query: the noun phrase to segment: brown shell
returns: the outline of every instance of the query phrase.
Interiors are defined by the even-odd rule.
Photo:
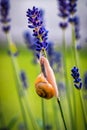
[[[46,79],[43,75],[44,74],[40,74],[36,79],[35,83],[36,93],[41,97],[48,99],[52,98],[55,94],[55,92],[54,88]]]

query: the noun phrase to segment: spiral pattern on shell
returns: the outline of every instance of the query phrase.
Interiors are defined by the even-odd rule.
[[[48,99],[52,98],[55,94],[54,87],[48,82],[44,76],[40,74],[36,79],[35,84],[36,92],[39,96],[43,98]]]

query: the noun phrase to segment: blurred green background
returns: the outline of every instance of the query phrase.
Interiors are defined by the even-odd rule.
[[[35,89],[34,83],[36,78],[41,71],[38,62],[35,65],[33,62],[34,56],[32,52],[33,51],[28,50],[26,46],[25,46],[23,34],[27,28],[30,34],[31,30],[28,29],[27,24],[26,12],[29,7],[31,9],[34,5],[39,8],[41,8],[44,12],[44,21],[46,25],[47,30],[49,31],[49,35],[48,37],[49,41],[53,41],[56,49],[54,49],[62,54],[63,54],[62,41],[62,31],[60,27],[58,25],[61,21],[61,20],[58,16],[59,12],[56,0],[54,0],[50,2],[50,0],[28,0],[24,1],[24,0],[20,1],[16,0],[10,0],[11,6],[9,18],[11,18],[11,28],[10,33],[12,37],[13,42],[16,44],[19,55],[16,57],[18,62],[20,71],[24,71],[26,74],[28,86],[28,88],[24,90],[27,92],[27,103],[29,106],[29,111],[27,110],[26,103],[23,96],[22,95],[18,96],[18,86],[16,77],[16,73],[14,69],[10,53],[9,52],[9,48],[6,37],[2,30],[3,24],[0,27],[0,130],[25,130],[24,125],[23,114],[21,110],[20,101],[19,99],[21,98],[25,112],[27,121],[25,122],[27,123],[29,128],[28,130],[37,130],[33,128],[35,122],[39,125],[39,130],[43,130],[42,113],[42,99],[36,94]],[[64,116],[65,121],[67,126],[67,130],[86,130],[87,128],[87,86],[85,89],[84,80],[84,74],[87,73],[87,28],[86,30],[87,22],[87,1],[85,0],[83,1],[79,0],[77,6],[78,4],[78,12],[77,14],[80,18],[80,29],[81,39],[77,42],[77,46],[82,47],[78,49],[77,48],[78,58],[78,63],[83,84],[81,91],[75,88],[73,83],[73,79],[71,76],[71,70],[75,64],[74,63],[73,52],[71,46],[71,42],[72,38],[71,33],[71,29],[70,24],[68,27],[66,31],[66,45],[67,53],[65,57],[64,56],[66,63],[67,61],[67,73],[69,86],[65,86],[64,71],[64,67],[62,63],[62,72],[59,72],[55,73],[56,81],[64,84],[64,87],[62,88],[58,86],[60,96],[60,100]],[[45,122],[46,126],[46,130],[64,130],[64,125],[61,116],[59,107],[56,101],[55,97],[49,100],[44,99]],[[84,104],[81,104],[80,95],[81,93],[82,103]],[[83,106],[84,112],[83,114],[82,106]],[[69,111],[69,108],[73,109]],[[10,126],[11,128],[7,127]],[[73,117],[70,116],[73,115]]]
[[[8,46],[5,45],[7,44],[0,43],[0,120],[1,118],[0,124],[0,128],[4,126],[6,127],[9,123],[12,118],[16,116],[17,118],[17,122],[13,124],[12,130],[21,129],[19,130],[23,129],[23,120],[21,112],[20,107],[17,90],[16,87],[15,77],[15,73],[12,64],[11,57],[8,53]],[[34,117],[36,122],[41,126],[42,126],[42,117],[41,102],[41,98],[36,94],[34,86],[34,82],[37,76],[40,72],[40,68],[38,62],[37,64],[33,64],[32,61],[33,57],[34,57],[31,51],[30,51],[24,46],[17,45],[18,50],[19,54],[17,58],[20,68],[20,70],[24,70],[26,72],[28,85],[29,87],[27,88],[28,96],[28,102],[32,113]],[[57,106],[55,98],[49,100],[45,100],[45,108],[46,114],[45,116],[46,120],[46,124],[50,124],[51,125],[53,130],[56,130],[56,125],[58,125],[59,129],[59,130],[63,130],[64,128],[59,110],[59,107]],[[77,101],[75,105],[76,105],[77,117],[75,117],[77,125],[77,130],[85,130],[83,114],[81,108],[80,100],[78,95],[78,91],[80,90],[75,90],[76,92],[76,101]],[[68,130],[72,129],[71,128],[71,124],[68,109],[66,96],[65,89],[64,91],[60,90],[60,95],[61,103]],[[87,73],[87,48],[85,47],[78,51],[79,57],[80,66],[81,74],[82,80],[86,71]],[[71,55],[72,55],[71,50],[68,46],[67,51],[67,59],[68,79],[70,83],[74,81],[73,80],[71,76],[71,72],[70,71],[73,66]],[[87,90],[84,91],[84,85],[81,91],[82,91],[82,97],[84,105],[85,113],[87,115]],[[28,122],[30,130],[33,130],[31,119],[31,117],[28,117],[28,114],[26,108],[25,108]],[[71,85],[70,86],[69,90],[70,92],[71,103],[73,100],[72,87],[75,87]],[[60,50],[60,46],[59,45],[58,50]],[[58,80],[61,80],[61,78],[59,75],[60,79]],[[86,122],[87,120],[87,116],[86,117]],[[58,79],[57,75],[56,78],[57,79]],[[72,106],[73,108],[73,104],[72,102]],[[56,111],[56,115],[55,113]]]

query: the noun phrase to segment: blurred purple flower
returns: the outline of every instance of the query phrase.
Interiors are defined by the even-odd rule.
[[[79,34],[80,28],[80,20],[78,16],[73,16],[75,17],[69,18],[69,22],[74,25],[75,36],[76,40],[79,40],[80,38],[80,32]]]
[[[66,22],[65,19],[69,16],[68,7],[68,0],[57,0],[58,4],[59,14],[58,14],[64,21],[62,23],[61,21],[59,25],[62,29],[66,29],[67,25],[68,27],[68,22]]]
[[[7,52],[10,57],[10,55],[17,56],[19,55],[19,52],[17,50],[16,52],[12,54],[10,50],[7,51],[9,52]]]
[[[77,6],[77,1],[79,0],[67,0],[69,1],[68,6],[68,10],[71,15],[74,15],[76,13],[77,9],[76,10]]]
[[[62,29],[66,29],[68,25],[68,23],[66,22],[61,22],[59,25]]]
[[[54,63],[53,59],[54,55],[54,48],[53,44],[54,46],[53,42],[49,42],[47,51],[48,57],[51,67],[53,67],[53,63]]]
[[[63,82],[59,82],[58,85],[59,91],[65,91],[65,87]]]
[[[23,85],[25,87],[23,88],[28,88],[27,80],[26,75],[24,71],[21,71],[20,73],[20,77]]]
[[[64,19],[68,17],[69,13],[68,12],[68,0],[57,0],[58,4],[58,8],[60,12],[59,15],[60,17]]]
[[[48,124],[45,126],[45,130],[52,130],[52,125]]]
[[[82,84],[79,72],[79,69],[78,68],[74,66],[71,71],[72,72],[71,75],[74,79],[74,85],[77,89],[81,89],[82,88]]]
[[[39,58],[39,53],[34,51],[36,50],[35,49],[36,47],[34,43],[34,39],[33,38],[29,32],[30,31],[25,31],[23,35],[25,41],[26,47],[27,45],[27,48],[33,52],[33,55],[37,57],[38,60]],[[33,63],[36,64],[37,63],[36,58],[34,56]]]
[[[24,37],[25,42],[28,48],[29,49],[34,50],[35,48],[34,40],[30,33],[28,32],[30,31],[25,31],[23,35]]]
[[[70,14],[69,17],[69,22],[74,25],[75,36],[76,40],[79,40],[80,38],[80,32],[79,34],[80,28],[80,21],[79,17],[75,15],[77,11],[77,1],[79,0],[68,0],[69,2],[68,6],[68,10]]]
[[[83,79],[84,90],[85,88],[87,91],[87,72],[85,72]]]
[[[47,49],[48,58],[51,66],[53,68],[55,72],[58,72],[61,66],[61,53],[59,52],[54,49],[54,43],[53,42],[49,42],[49,44],[48,44],[48,49]],[[54,67],[54,66],[56,66]],[[56,68],[55,67],[56,67]]]
[[[3,27],[2,28],[5,33],[6,33],[10,30],[10,26],[9,23],[11,20],[9,17],[10,4],[9,0],[1,0],[0,3],[0,13],[1,17],[0,22],[3,23]]]

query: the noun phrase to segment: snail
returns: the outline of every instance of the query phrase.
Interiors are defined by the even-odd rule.
[[[44,98],[49,99],[53,97],[55,92],[53,87],[46,79],[43,74],[40,74],[36,79],[35,85],[36,91],[36,92],[39,96]]]
[[[41,74],[38,75],[35,81],[35,86],[36,92],[39,96],[43,98],[48,99],[52,98],[54,96],[58,97],[58,90],[54,74],[52,68],[51,68],[48,60],[43,55],[40,59],[40,63],[42,71]]]

